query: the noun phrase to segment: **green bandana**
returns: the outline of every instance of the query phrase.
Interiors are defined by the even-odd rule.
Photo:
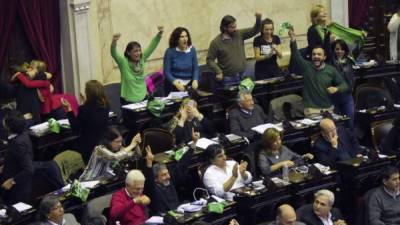
[[[224,202],[210,202],[212,203],[208,203],[207,207],[209,212],[211,212],[221,214],[223,213],[226,203]]]
[[[67,196],[71,196],[79,198],[82,202],[86,202],[90,192],[90,190],[86,188],[82,187],[81,183],[77,180],[74,180],[73,184],[72,184],[70,189],[67,193]]]
[[[285,22],[281,24],[280,23],[279,28],[278,35],[281,36],[284,34],[285,30],[289,30],[293,29],[293,25],[289,22]]]
[[[149,100],[147,104],[147,108],[151,114],[152,113],[154,116],[159,117],[160,117],[162,112],[163,111],[165,107],[165,103],[162,101],[158,99],[153,99],[155,100]]]
[[[355,43],[355,42],[359,42],[362,46],[365,42],[365,35],[363,31],[354,29],[353,28],[345,27],[337,23],[333,22],[327,26],[328,31],[335,35],[337,39],[341,39],[345,41],[347,45],[351,45]]]
[[[251,92],[254,88],[255,84],[254,83],[251,79],[252,78],[246,78],[242,80],[239,85],[239,89],[240,91],[243,90],[247,90]]]
[[[61,127],[57,120],[56,120],[52,118],[51,118],[48,120],[50,131],[54,133],[58,133],[56,134],[60,133],[60,129]]]

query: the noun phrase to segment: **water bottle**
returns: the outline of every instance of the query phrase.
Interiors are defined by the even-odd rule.
[[[285,163],[282,168],[282,178],[285,182],[289,182],[289,170],[287,164]]]

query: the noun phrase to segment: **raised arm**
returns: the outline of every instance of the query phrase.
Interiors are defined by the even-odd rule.
[[[117,41],[120,39],[121,35],[120,33],[116,33],[118,34],[114,34],[112,38],[112,41],[110,49],[112,58],[113,58],[118,65],[119,65],[125,60],[124,55],[121,55],[117,50]]]
[[[307,63],[309,63],[305,60],[303,58],[298,50],[296,40],[296,36],[293,30],[289,30],[290,43],[291,55],[291,63],[295,63],[292,66],[296,68],[300,73],[304,73],[304,72],[307,68]]]
[[[159,26],[157,27],[159,31],[156,36],[152,39],[148,47],[144,50],[143,55],[143,57],[144,61],[148,61],[147,60],[154,51],[158,45],[160,41],[164,30],[163,31],[163,26]]]
[[[259,12],[255,13],[256,19],[256,21],[253,27],[249,28],[241,29],[238,31],[241,35],[242,39],[245,40],[250,38],[254,36],[258,33],[260,32],[261,26],[261,13],[257,13]]]

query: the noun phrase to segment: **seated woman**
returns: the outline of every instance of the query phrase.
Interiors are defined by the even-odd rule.
[[[277,63],[277,58],[282,58],[281,40],[278,36],[273,34],[274,30],[274,25],[271,19],[265,18],[262,23],[260,35],[255,38],[253,43],[255,59],[256,60],[255,67],[255,74],[256,80],[266,79],[280,75],[280,71],[279,67]]]
[[[186,143],[192,141],[194,133],[200,133],[200,137],[213,137],[215,132],[215,127],[211,120],[210,120],[198,111],[197,107],[197,103],[193,99],[187,98],[182,101],[182,102],[178,113],[172,119],[169,124],[169,128],[170,132],[174,134],[177,144]]]
[[[285,166],[289,167],[302,165],[304,163],[303,158],[309,159],[313,159],[313,155],[309,153],[301,156],[293,152],[282,144],[281,135],[277,129],[273,128],[269,128],[264,131],[261,142],[263,147],[259,154],[258,161],[258,165],[264,177],[269,177],[277,175],[281,168]]]
[[[205,155],[211,164],[206,170],[203,177],[203,182],[206,188],[213,194],[219,197],[229,200],[233,200],[234,195],[230,190],[242,187],[246,184],[251,182],[252,178],[251,173],[246,170],[248,163],[245,161],[241,161],[239,165],[235,160],[227,160],[223,147],[214,143],[213,145],[208,146],[205,152]]]
[[[192,89],[197,89],[198,85],[199,74],[199,70],[196,51],[192,45],[189,31],[185,28],[181,27],[176,27],[172,33],[169,40],[169,47],[166,51],[164,55],[164,72],[167,78],[169,83],[168,87],[168,92],[173,90],[184,91],[191,82]]]
[[[98,145],[108,125],[109,111],[109,104],[102,84],[96,80],[91,80],[86,82],[85,89],[86,100],[85,98],[83,105],[79,106],[77,117],[73,114],[71,105],[66,99],[60,99],[67,112],[68,119],[72,129],[80,134],[78,140],[78,149],[82,156],[86,164],[89,160],[95,146]]]
[[[113,176],[111,166],[115,161],[119,161],[131,157],[135,154],[135,148],[138,154],[141,154],[137,151],[139,150],[138,146],[141,141],[140,134],[135,135],[131,141],[130,145],[124,148],[122,146],[123,139],[120,133],[117,129],[113,128],[108,128],[104,135],[101,145],[96,146],[93,152],[88,164],[83,173],[78,180],[84,181],[95,180],[104,177],[109,177]]]

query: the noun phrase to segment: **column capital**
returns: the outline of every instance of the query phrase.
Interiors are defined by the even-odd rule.
[[[74,11],[74,12],[78,12],[87,11],[89,10],[91,1],[89,0],[75,0],[71,1],[70,5]]]

